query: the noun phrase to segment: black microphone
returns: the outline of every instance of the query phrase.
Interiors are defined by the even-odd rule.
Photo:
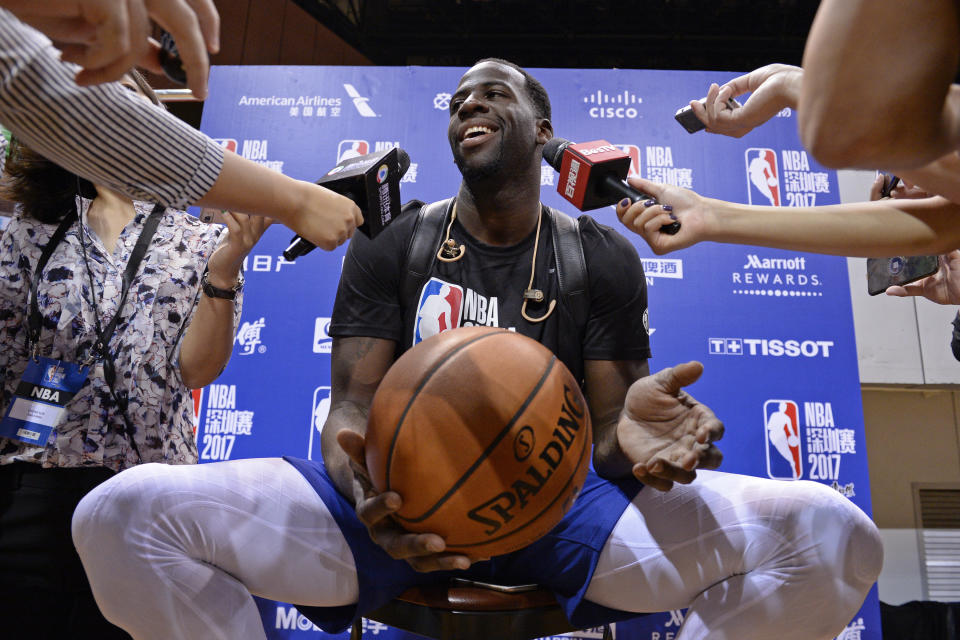
[[[626,197],[633,202],[655,200],[652,196],[640,192],[623,182],[630,168],[630,157],[620,149],[604,140],[576,144],[562,138],[554,137],[545,144],[542,151],[543,159],[560,173],[556,190],[582,212],[616,204]],[[680,230],[679,220],[660,228],[661,233],[674,234]]]
[[[315,183],[351,199],[363,212],[364,222],[358,229],[372,239],[400,213],[399,182],[410,166],[410,159],[407,153],[398,147],[387,150],[348,158],[343,160]],[[292,261],[317,247],[297,234],[282,255],[286,261]]]

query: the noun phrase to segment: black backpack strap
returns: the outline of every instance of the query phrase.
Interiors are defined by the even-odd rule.
[[[410,299],[414,297],[427,278],[432,268],[443,235],[444,225],[454,200],[451,198],[425,205],[417,200],[403,207],[419,205],[418,218],[409,244],[400,291],[402,304],[407,304]]]
[[[588,318],[590,305],[587,268],[577,220],[561,212],[545,206],[552,223],[553,240],[558,282],[561,296],[574,321],[581,334]]]

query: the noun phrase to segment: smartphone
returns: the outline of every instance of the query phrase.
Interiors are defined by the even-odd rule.
[[[884,177],[884,183],[881,189],[880,194],[881,198],[890,197],[891,193],[900,183],[900,177],[880,172]]]
[[[166,30],[161,30],[160,37],[160,41],[161,49],[159,53],[159,61],[165,76],[170,80],[181,85],[186,85],[187,81],[186,73],[173,38]]]
[[[201,221],[207,223],[226,224],[223,215],[225,212],[219,209],[206,208],[202,208],[198,216]]]
[[[694,113],[691,106],[688,105],[677,110],[675,114],[675,119],[691,134],[706,128],[706,126]],[[731,110],[738,108],[742,106],[738,101],[731,97],[726,102],[727,108]],[[705,106],[706,97],[699,100]]]
[[[867,269],[868,292],[871,296],[881,294],[890,286],[907,284],[936,273],[939,268],[939,257],[934,255],[927,255],[923,256],[898,256],[887,258],[867,258]]]

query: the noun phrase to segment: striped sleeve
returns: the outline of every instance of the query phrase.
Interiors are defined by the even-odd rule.
[[[61,62],[57,51],[46,37],[18,20],[8,11],[0,9],[0,121],[28,146],[71,171],[92,181],[123,193],[135,200],[146,200],[181,209],[201,198],[213,186],[223,165],[223,149],[209,138],[159,107],[136,97],[116,82],[81,88],[72,79],[78,67]]]

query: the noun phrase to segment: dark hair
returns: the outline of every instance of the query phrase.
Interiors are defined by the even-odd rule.
[[[552,116],[550,101],[547,93],[541,83],[520,66],[514,63],[504,59],[493,57],[480,59],[474,64],[480,64],[486,62],[490,62],[510,67],[522,74],[525,80],[525,87],[528,97],[534,106],[537,117],[550,120]]]
[[[14,137],[10,140],[8,157],[4,165],[4,174],[0,189],[0,197],[20,204],[24,214],[43,223],[56,223],[73,210],[78,191],[83,198],[92,199],[96,197],[96,190],[91,182],[67,170],[26,146]],[[153,104],[160,105],[159,99],[141,74],[134,69],[127,73],[137,86]]]

